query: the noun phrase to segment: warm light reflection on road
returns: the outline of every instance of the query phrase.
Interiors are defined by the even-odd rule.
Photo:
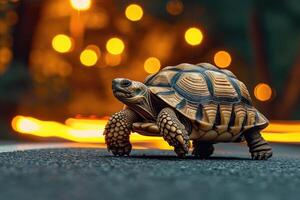
[[[15,131],[21,134],[25,135],[29,135],[41,137],[55,137],[64,139],[76,142],[85,143],[95,143],[104,144],[104,138],[103,134],[104,128],[107,121],[106,119],[80,119],[70,118],[65,121],[65,124],[57,122],[51,121],[45,121],[39,120],[35,118],[22,116],[16,116],[12,121],[12,126]],[[131,142],[139,148],[151,148],[170,149],[169,145],[163,141],[163,139],[159,137],[148,137],[133,133],[131,136]]]
[[[16,116],[12,121],[12,126],[14,130],[20,134],[24,134],[41,137],[55,137],[64,139],[76,142],[87,143],[93,143],[104,144],[104,138],[103,133],[107,118],[99,119],[82,119],[70,118],[66,120],[64,124],[62,123],[51,121],[44,121],[40,120],[30,117],[20,116]],[[278,121],[273,121],[263,132],[263,137],[268,141],[273,142],[277,142],[300,143],[300,122]],[[140,147],[148,148],[171,149],[171,148],[162,138],[158,137],[148,137],[133,133],[131,136],[131,141],[134,145],[136,144]]]

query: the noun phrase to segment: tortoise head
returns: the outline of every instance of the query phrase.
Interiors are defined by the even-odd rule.
[[[123,78],[117,78],[112,81],[112,88],[114,96],[119,100],[125,104],[130,108],[139,114],[139,115],[145,119],[153,119],[155,118],[155,114],[151,101],[151,93],[147,86],[141,82],[131,80]]]

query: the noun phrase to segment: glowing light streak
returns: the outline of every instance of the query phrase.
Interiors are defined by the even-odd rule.
[[[64,139],[76,142],[85,143],[91,143],[104,144],[105,142],[103,134],[104,128],[107,121],[106,119],[82,119],[70,118],[65,121],[65,124],[57,122],[51,121],[44,121],[31,117],[20,116],[16,116],[12,121],[12,126],[15,131],[20,134],[36,136],[41,137],[55,137]],[[262,134],[265,139],[270,142],[296,143],[300,143],[300,122],[279,121],[275,121],[270,123],[268,127],[262,131]],[[150,148],[169,149],[173,149],[160,137],[152,137],[140,135],[136,133],[132,133],[130,137],[131,142],[135,145],[136,144],[140,148]]]

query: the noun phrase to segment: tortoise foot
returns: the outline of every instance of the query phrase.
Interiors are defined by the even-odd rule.
[[[257,131],[253,131],[251,132],[245,133],[245,137],[249,148],[249,151],[251,154],[252,159],[257,160],[265,160],[271,157],[272,155],[272,149],[270,145],[262,138],[261,134]]]
[[[174,147],[174,150],[178,157],[180,158],[184,158],[188,152],[189,151],[181,147]]]
[[[194,148],[192,154],[196,157],[201,159],[205,159],[210,157],[213,154],[214,150],[213,144],[205,142],[195,141],[193,141],[193,146]]]
[[[174,111],[170,108],[164,108],[160,113],[158,117],[158,124],[161,134],[162,132],[163,137],[168,143],[170,145],[174,147],[174,150],[177,155],[182,158],[183,157],[188,153],[189,149],[189,139],[188,134],[184,126],[178,119]]]
[[[106,141],[108,151],[110,151],[115,155],[121,156],[130,154],[132,147],[129,140],[130,130],[131,132],[132,121],[134,121],[135,117],[134,113],[130,110],[123,110],[117,113],[116,113],[111,117],[106,125],[105,130],[103,134],[105,135],[105,143]]]
[[[108,151],[110,151],[114,154],[112,155],[118,156],[122,156],[127,155],[127,157],[130,153],[132,148],[132,145],[129,143],[125,143],[127,144],[123,144],[122,146],[108,146]]]
[[[266,145],[264,148],[265,149],[259,150],[254,150],[251,152],[251,156],[253,160],[266,160],[271,157],[272,157],[272,153],[273,155],[271,147],[267,144]]]

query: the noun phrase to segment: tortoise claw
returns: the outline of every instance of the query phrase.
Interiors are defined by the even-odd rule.
[[[259,132],[255,131],[251,131],[249,132],[244,134],[245,136],[245,138],[249,147],[249,151],[253,160],[266,160],[272,156],[272,149],[270,145],[264,140]]]
[[[178,157],[180,158],[184,158],[188,152],[186,149],[179,147],[175,147],[174,150]]]
[[[112,155],[118,156],[122,156],[127,155],[128,157],[131,151],[132,147],[133,146],[129,143],[125,144],[127,145],[121,146],[110,146],[108,147],[108,151],[110,151],[114,154]]]
[[[266,160],[272,156],[272,150],[263,150],[265,151],[252,152],[251,155],[252,159],[255,160]]]

